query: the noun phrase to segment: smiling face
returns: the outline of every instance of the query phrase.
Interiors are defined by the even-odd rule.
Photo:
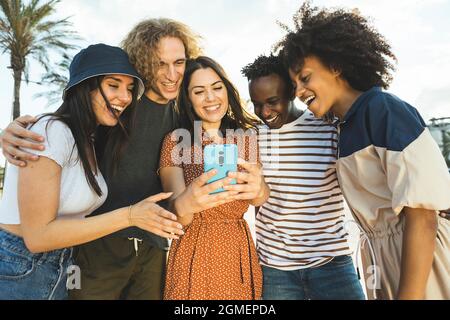
[[[100,85],[103,92],[113,110],[110,111],[99,89],[92,90],[90,94],[94,113],[96,117],[97,124],[108,126],[115,126],[118,122],[118,118],[123,112],[132,102],[132,93],[134,85],[134,78],[129,76],[121,75],[106,75],[102,80]]]
[[[290,98],[286,88],[286,84],[280,75],[274,73],[267,76],[257,78],[250,81],[249,86],[249,91],[252,103],[253,103],[255,113],[270,129],[278,129],[288,122],[289,112]]]
[[[221,121],[227,112],[229,104],[227,90],[224,83],[217,73],[211,68],[197,69],[192,75],[188,87],[189,99],[193,105],[194,111],[202,121],[202,125],[205,130],[220,128]]]
[[[295,94],[301,101],[307,105],[309,110],[318,118],[322,117],[329,111],[336,107],[339,102],[343,87],[339,72],[328,69],[317,57],[312,56],[305,58],[303,67],[297,72],[289,68],[289,74],[295,86]]]
[[[183,43],[179,38],[171,37],[164,37],[159,42],[158,46],[159,64],[156,72],[155,79],[152,83],[148,95],[151,100],[161,104],[167,104],[169,101],[177,98],[186,66],[186,58],[185,47]]]

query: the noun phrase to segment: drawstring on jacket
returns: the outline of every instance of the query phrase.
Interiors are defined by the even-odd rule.
[[[369,237],[363,228],[358,223],[353,220],[349,220],[344,224],[344,228],[348,232],[347,224],[352,223],[358,227],[359,233],[359,238],[356,250],[356,262],[358,278],[361,279],[358,263],[359,263],[359,253],[361,249],[364,249],[366,243],[368,244],[372,262],[372,264],[374,267],[374,281],[375,285],[373,286],[372,291],[374,299],[377,299],[376,289],[378,281],[378,267],[376,263],[376,259],[375,252],[370,241]]]

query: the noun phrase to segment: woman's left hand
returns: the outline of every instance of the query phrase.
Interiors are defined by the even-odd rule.
[[[248,172],[232,172],[228,173],[228,177],[226,180],[226,185],[224,185],[224,189],[228,191],[234,191],[239,192],[238,194],[233,196],[233,200],[249,200],[258,199],[264,196],[265,190],[267,186],[264,179],[263,175],[263,171],[261,165],[257,163],[250,163],[238,158],[238,164],[244,168]],[[237,184],[229,184],[233,179],[237,179]]]

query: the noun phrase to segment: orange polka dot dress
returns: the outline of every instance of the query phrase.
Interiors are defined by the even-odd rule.
[[[258,258],[248,225],[243,217],[249,206],[248,201],[234,201],[223,205],[194,214],[194,218],[191,224],[185,228],[185,234],[178,239],[172,241],[169,253],[165,285],[164,299],[169,300],[243,300],[260,299],[262,290],[262,273]],[[191,163],[185,163],[175,164],[171,156],[172,152],[177,144],[176,139],[171,140],[171,133],[164,138],[160,162],[160,168],[167,167],[182,167],[186,184],[189,185],[192,181],[203,173],[203,162],[195,164],[193,159],[203,159],[202,152],[205,145],[213,142],[204,140],[202,148],[191,147]],[[249,155],[258,155],[257,143],[250,143],[248,138],[243,145],[238,143],[239,157],[249,160]],[[238,167],[239,172],[244,169]],[[239,146],[245,145],[245,149]]]

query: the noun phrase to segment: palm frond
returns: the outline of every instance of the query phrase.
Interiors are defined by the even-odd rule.
[[[45,91],[38,93],[34,95],[35,98],[42,97],[46,98],[47,102],[47,106],[55,105],[57,103],[61,102],[61,95],[68,82],[68,72],[70,64],[72,57],[66,53],[62,55],[62,59],[57,63],[53,69],[48,70],[43,76],[39,84],[45,86]]]
[[[20,74],[25,77],[25,81],[29,81],[29,60],[32,59],[36,61],[44,68],[43,83],[48,84],[48,79],[52,79],[57,82],[57,73],[62,71],[58,66],[54,66],[52,61],[58,61],[59,57],[64,60],[64,54],[78,48],[73,42],[81,39],[77,33],[71,29],[73,25],[69,20],[69,16],[63,19],[50,19],[55,12],[56,6],[61,0],[31,0],[27,1],[19,0],[0,0],[0,48],[1,52],[10,54],[11,67],[16,74]],[[20,85],[14,85],[20,90]],[[14,105],[18,105],[15,100]]]

